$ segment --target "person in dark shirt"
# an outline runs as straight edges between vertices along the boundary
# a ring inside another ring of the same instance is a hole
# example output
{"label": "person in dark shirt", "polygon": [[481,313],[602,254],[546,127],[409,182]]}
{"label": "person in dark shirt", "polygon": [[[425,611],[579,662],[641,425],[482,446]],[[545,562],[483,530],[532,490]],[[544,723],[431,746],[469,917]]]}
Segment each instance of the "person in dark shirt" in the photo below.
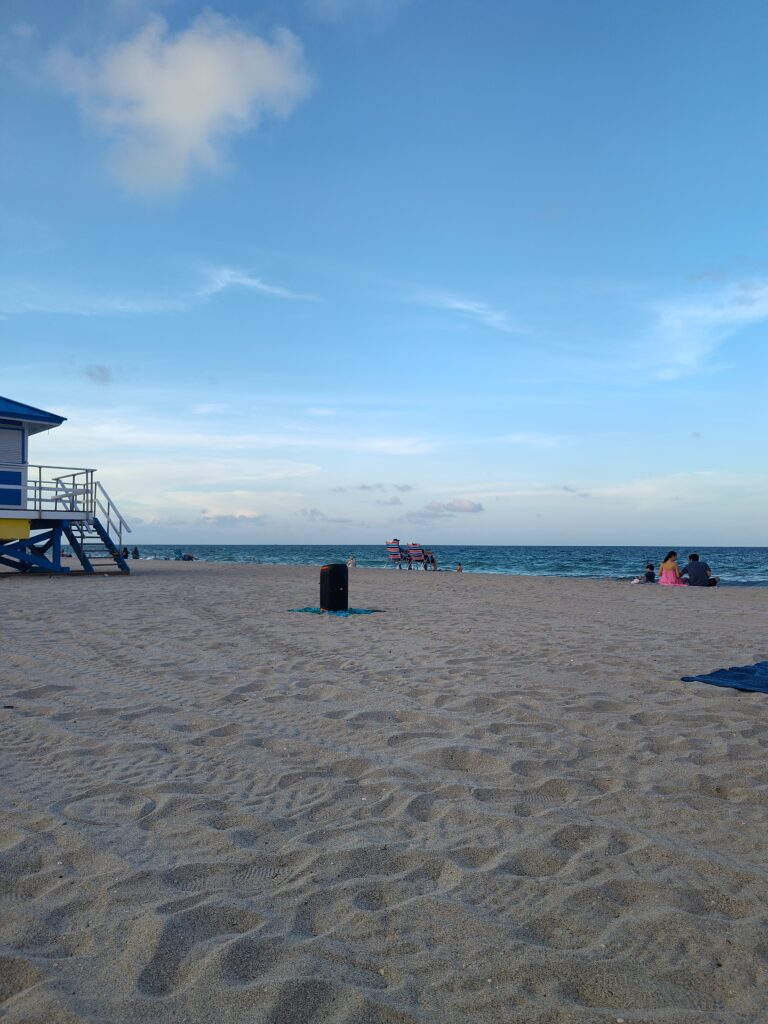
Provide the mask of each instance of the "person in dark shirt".
{"label": "person in dark shirt", "polygon": [[711,587],[716,586],[719,582],[719,577],[713,576],[711,569],[705,561],[701,561],[697,553],[691,553],[687,564],[680,572],[681,576],[688,576],[689,586],[706,587]]}
{"label": "person in dark shirt", "polygon": [[654,566],[652,563],[647,563],[646,570],[644,576],[644,583],[656,583],[656,578]]}

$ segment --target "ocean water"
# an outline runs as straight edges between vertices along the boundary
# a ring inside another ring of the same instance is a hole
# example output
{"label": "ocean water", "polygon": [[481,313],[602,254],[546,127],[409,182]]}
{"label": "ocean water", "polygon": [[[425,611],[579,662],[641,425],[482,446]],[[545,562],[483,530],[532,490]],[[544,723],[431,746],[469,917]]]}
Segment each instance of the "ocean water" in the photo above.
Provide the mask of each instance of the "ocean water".
{"label": "ocean water", "polygon": [[[647,562],[653,562],[657,569],[667,550],[650,546],[455,546],[437,545],[432,547],[440,568],[453,570],[461,562],[464,572],[513,574],[518,575],[629,579],[643,572]],[[344,562],[350,554],[354,555],[359,567],[387,567],[386,549],[383,545],[189,545],[181,549],[204,561],[320,566],[332,562]],[[696,549],[721,579],[721,585],[768,586],[768,547],[702,547]],[[174,559],[174,546],[144,545],[141,549],[142,558]],[[681,566],[689,549],[680,548]]]}

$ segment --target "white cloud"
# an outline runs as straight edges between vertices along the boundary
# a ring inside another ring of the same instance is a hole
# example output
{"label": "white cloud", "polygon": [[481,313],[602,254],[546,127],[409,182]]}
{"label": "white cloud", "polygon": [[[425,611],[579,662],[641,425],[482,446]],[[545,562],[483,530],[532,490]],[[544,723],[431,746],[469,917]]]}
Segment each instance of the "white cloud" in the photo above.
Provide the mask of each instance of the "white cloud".
{"label": "white cloud", "polygon": [[433,292],[425,292],[419,298],[422,302],[440,309],[458,313],[487,327],[506,333],[527,333],[520,325],[515,322],[508,312],[494,308],[485,303],[464,297],[445,293]]}
{"label": "white cloud", "polygon": [[211,268],[208,272],[208,280],[200,289],[198,294],[202,297],[209,297],[217,294],[231,287],[241,287],[279,298],[306,301],[318,301],[316,296],[295,292],[281,286],[266,283],[260,278],[251,276],[231,267]]}
{"label": "white cloud", "polygon": [[194,170],[219,171],[225,164],[225,143],[229,137],[252,130],[263,115],[287,116],[312,88],[299,41],[286,29],[277,30],[271,42],[247,33],[225,18],[210,13],[200,16],[188,29],[172,36],[164,19],[154,16],[134,38],[81,58],[62,48],[50,55],[50,67],[60,86],[78,98],[84,117],[98,127],[110,142],[109,164],[116,177],[129,190],[140,192],[170,192],[182,187]]}
{"label": "white cloud", "polygon": [[703,298],[685,298],[660,305],[657,310],[658,317],[652,350],[660,365],[657,376],[662,379],[674,379],[697,372],[704,368],[708,357],[727,340],[745,327],[768,319],[768,280],[736,282],[720,289],[715,293]]}
{"label": "white cloud", "polygon": [[446,510],[463,514],[473,514],[483,512],[483,507],[481,503],[462,498],[457,498],[445,505]]}

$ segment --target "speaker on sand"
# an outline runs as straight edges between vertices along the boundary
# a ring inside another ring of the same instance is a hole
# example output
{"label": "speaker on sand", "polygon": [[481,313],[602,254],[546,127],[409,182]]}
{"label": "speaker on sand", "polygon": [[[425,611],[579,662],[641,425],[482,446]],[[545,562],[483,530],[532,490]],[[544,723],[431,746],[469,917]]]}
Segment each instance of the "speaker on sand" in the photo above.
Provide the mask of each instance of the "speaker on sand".
{"label": "speaker on sand", "polygon": [[321,567],[320,578],[320,607],[327,611],[348,611],[348,569],[346,564],[329,564]]}

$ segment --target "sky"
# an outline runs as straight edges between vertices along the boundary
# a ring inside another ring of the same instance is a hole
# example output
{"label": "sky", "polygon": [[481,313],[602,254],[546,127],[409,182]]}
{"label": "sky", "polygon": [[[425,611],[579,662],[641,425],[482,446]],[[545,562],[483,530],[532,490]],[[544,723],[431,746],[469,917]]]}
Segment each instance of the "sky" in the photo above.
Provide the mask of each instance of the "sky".
{"label": "sky", "polygon": [[4,0],[0,10],[0,394],[68,417],[65,425],[30,440],[31,463],[94,468],[142,543],[380,543],[393,536],[429,544],[650,544],[673,547],[765,544],[768,303],[768,61],[768,8],[762,0],[644,0],[215,0],[209,7],[189,0]]}

